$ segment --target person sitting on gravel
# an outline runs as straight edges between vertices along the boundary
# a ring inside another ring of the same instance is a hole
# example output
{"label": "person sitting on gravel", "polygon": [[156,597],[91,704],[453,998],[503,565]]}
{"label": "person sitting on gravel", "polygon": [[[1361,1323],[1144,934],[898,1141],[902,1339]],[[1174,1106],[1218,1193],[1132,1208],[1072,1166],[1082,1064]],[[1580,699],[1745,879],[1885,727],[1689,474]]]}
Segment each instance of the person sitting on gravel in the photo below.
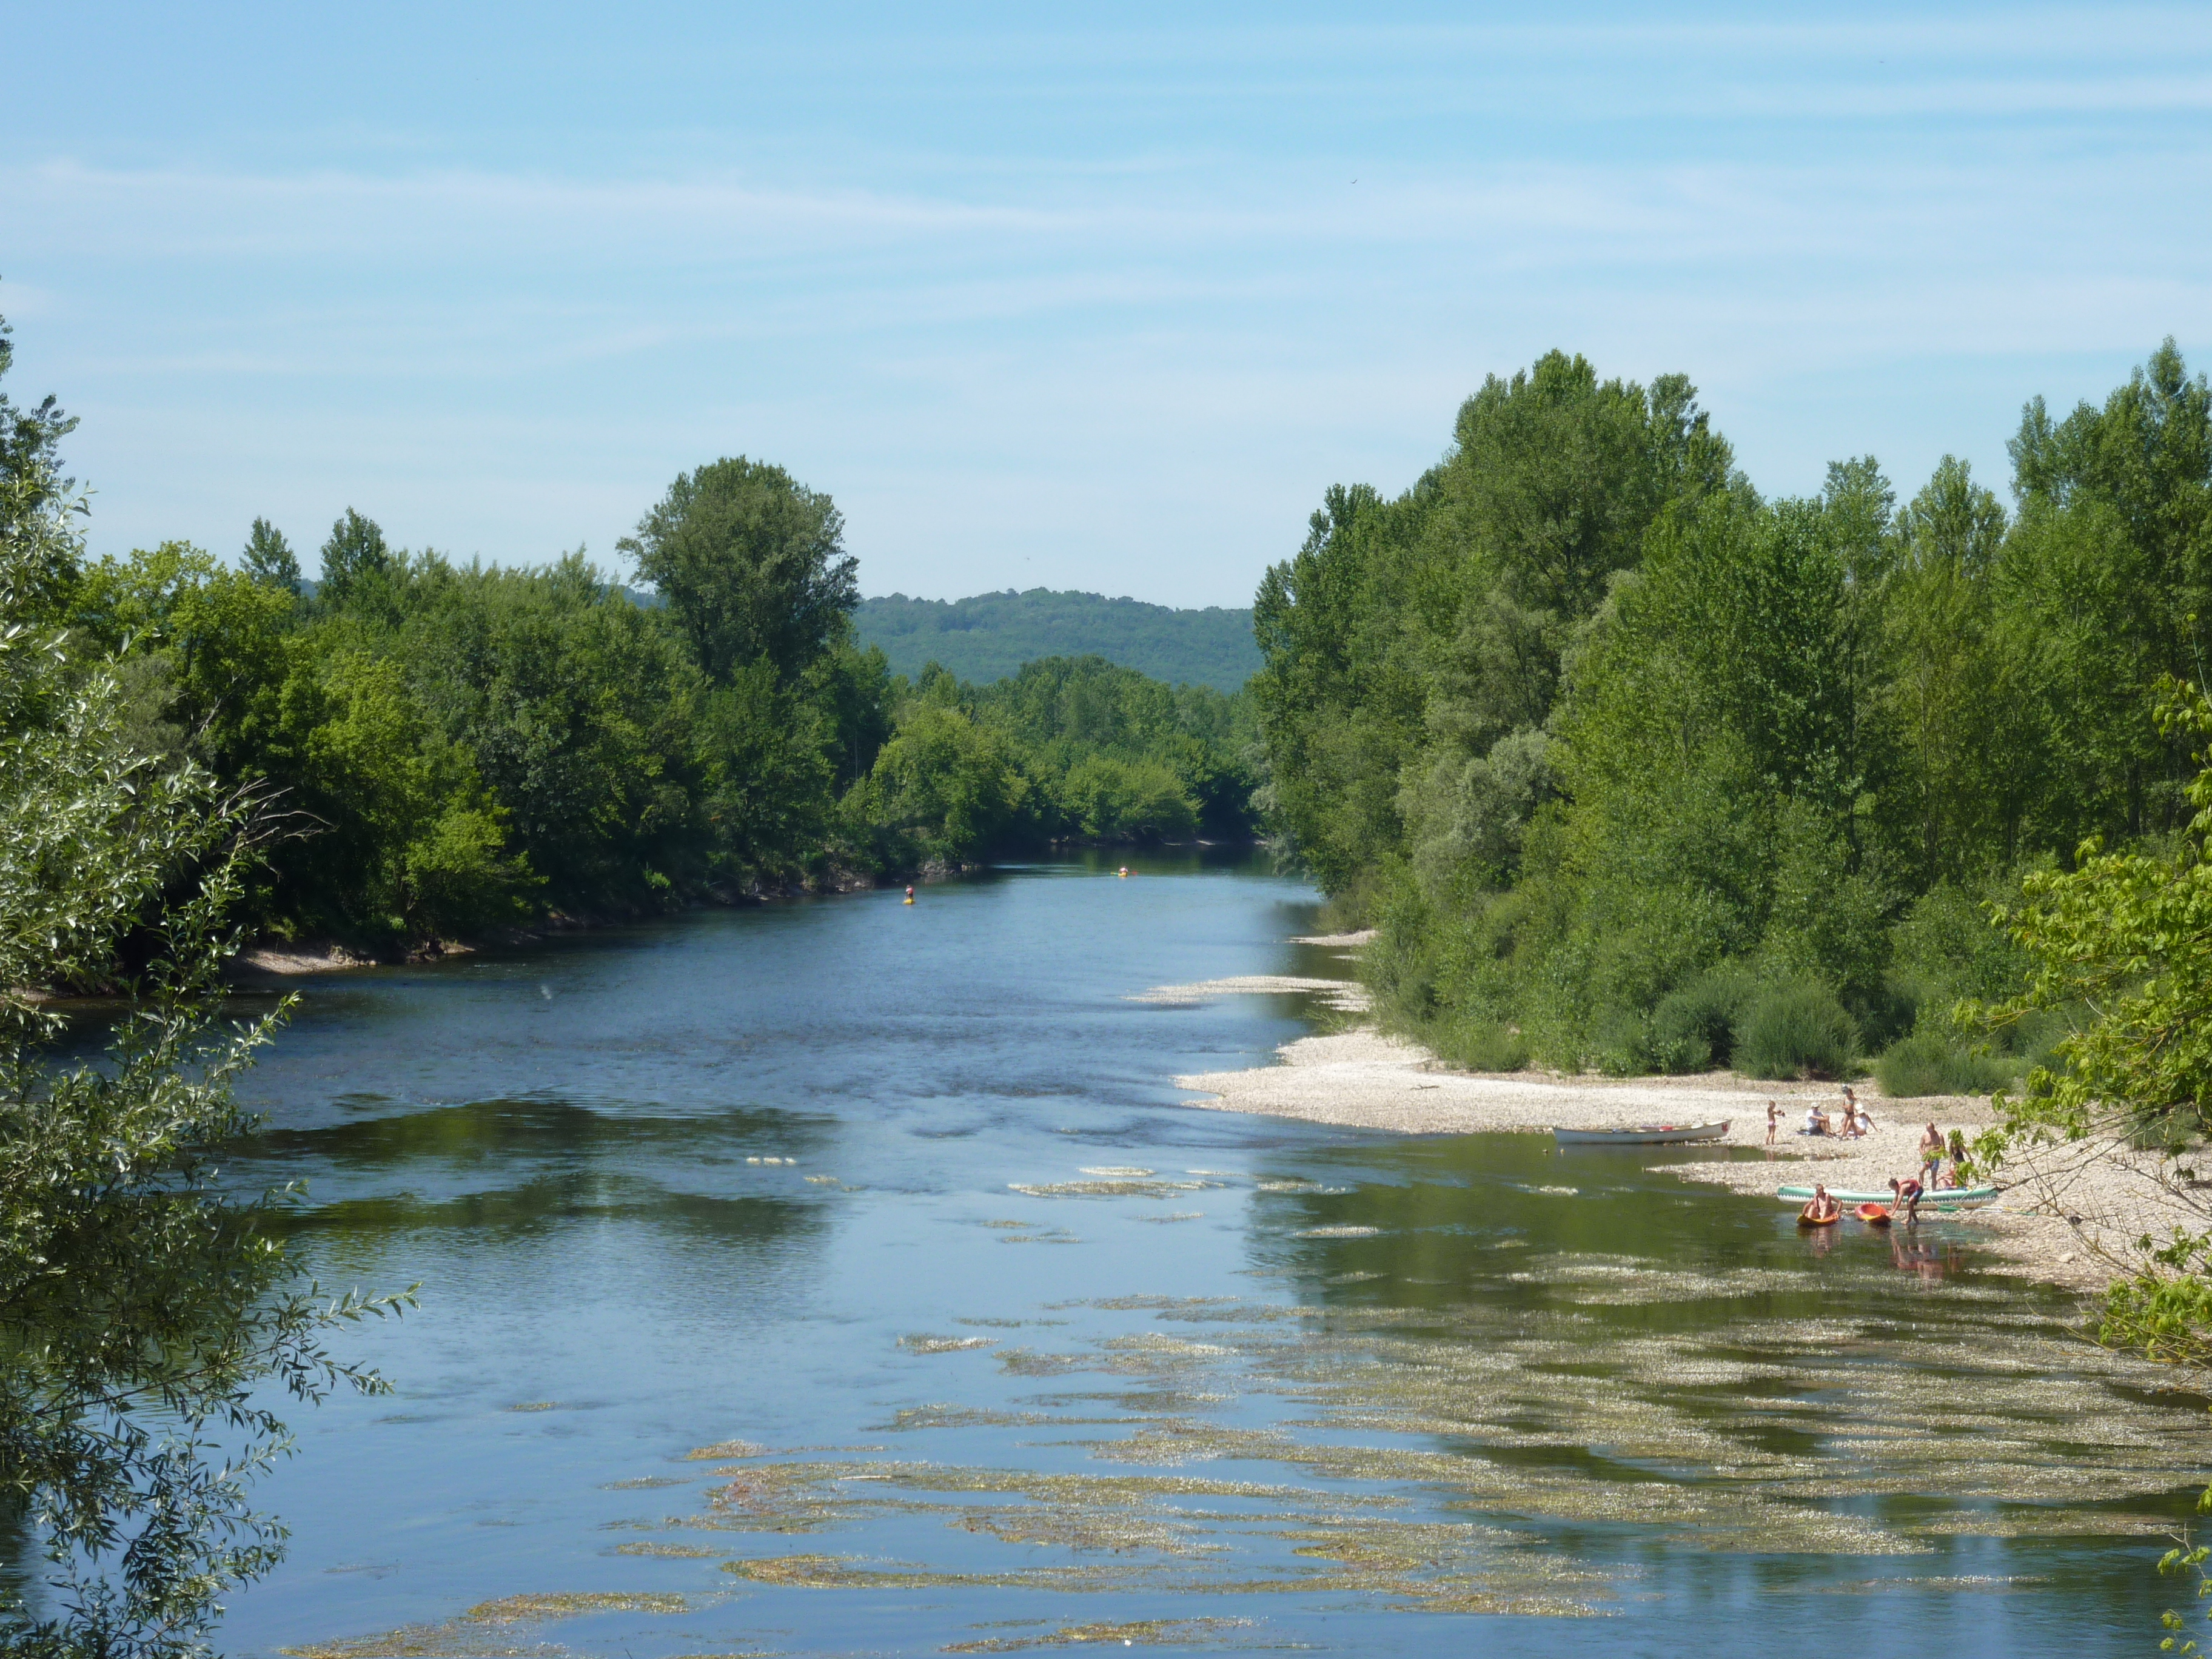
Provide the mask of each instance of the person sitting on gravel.
{"label": "person sitting on gravel", "polygon": [[1828,1132],[1827,1120],[1816,1103],[1808,1103],[1804,1127],[1799,1133],[1807,1135],[1826,1135]]}
{"label": "person sitting on gravel", "polygon": [[1869,1112],[1863,1102],[1858,1102],[1854,1096],[1852,1103],[1856,1117],[1855,1133],[1862,1137],[1869,1133],[1874,1126]]}

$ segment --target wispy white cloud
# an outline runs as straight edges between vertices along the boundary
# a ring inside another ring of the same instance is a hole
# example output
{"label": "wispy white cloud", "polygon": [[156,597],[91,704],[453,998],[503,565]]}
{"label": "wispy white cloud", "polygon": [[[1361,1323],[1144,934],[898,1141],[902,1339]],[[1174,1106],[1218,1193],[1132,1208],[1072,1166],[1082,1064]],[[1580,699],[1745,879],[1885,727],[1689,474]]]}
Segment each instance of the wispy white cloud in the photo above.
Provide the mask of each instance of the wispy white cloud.
{"label": "wispy white cloud", "polygon": [[[765,114],[671,96],[525,143],[438,125],[418,106],[371,121],[354,104],[288,145],[234,132],[142,151],[67,125],[0,165],[1,307],[22,322],[20,378],[58,389],[88,416],[73,453],[104,488],[94,536],[105,546],[183,532],[228,547],[256,512],[306,527],[349,502],[381,514],[402,539],[515,558],[613,538],[677,468],[717,453],[770,453],[841,498],[871,587],[943,593],[1034,580],[1234,603],[1334,477],[1403,485],[1441,450],[1459,397],[1555,344],[1584,350],[1609,374],[1688,370],[1763,484],[1810,488],[1830,456],[1875,449],[1911,479],[1949,448],[2002,475],[2002,440],[2024,394],[2098,391],[2160,337],[2212,317],[2212,234],[2185,206],[2212,196],[2212,14],[2075,10],[1795,23],[1190,27],[860,39],[836,63],[848,89],[787,54],[752,82]],[[711,76],[726,42],[665,73]]]}

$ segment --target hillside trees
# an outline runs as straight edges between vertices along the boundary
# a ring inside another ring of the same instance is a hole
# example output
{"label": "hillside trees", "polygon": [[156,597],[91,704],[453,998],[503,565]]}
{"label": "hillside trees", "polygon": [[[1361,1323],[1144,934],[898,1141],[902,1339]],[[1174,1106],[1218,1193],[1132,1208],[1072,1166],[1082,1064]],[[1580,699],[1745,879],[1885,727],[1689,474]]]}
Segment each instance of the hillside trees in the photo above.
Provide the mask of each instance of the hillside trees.
{"label": "hillside trees", "polygon": [[929,662],[938,662],[958,678],[981,684],[1011,676],[1031,660],[1098,655],[1169,684],[1204,684],[1229,696],[1240,690],[1261,665],[1249,608],[1179,609],[1127,599],[1039,589],[979,594],[955,601],[928,600],[896,594],[862,599],[854,616],[860,638],[884,649],[893,671],[917,682]]}

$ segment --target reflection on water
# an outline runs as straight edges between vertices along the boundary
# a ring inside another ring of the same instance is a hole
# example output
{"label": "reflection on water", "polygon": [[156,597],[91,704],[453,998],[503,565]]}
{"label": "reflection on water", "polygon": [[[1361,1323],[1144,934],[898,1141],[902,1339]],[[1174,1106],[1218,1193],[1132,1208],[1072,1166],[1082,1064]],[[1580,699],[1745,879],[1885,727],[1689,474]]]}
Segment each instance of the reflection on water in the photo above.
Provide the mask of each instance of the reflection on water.
{"label": "reflection on water", "polygon": [[1541,1653],[1586,1644],[1594,1613],[1638,1650],[1757,1653],[1814,1620],[1827,1639],[1876,1639],[1896,1621],[1960,1653],[2057,1653],[2154,1629],[2156,1540],[2193,1498],[2202,1403],[2160,1392],[2159,1376],[2073,1339],[2074,1304],[1977,1269],[1969,1235],[1941,1222],[1884,1237],[1853,1224],[1802,1237],[1788,1210],[1646,1172],[1649,1154],[1554,1151],[1539,1137],[1401,1139],[1188,1109],[1170,1076],[1262,1060],[1310,1011],[1291,996],[1163,1008],[1127,1000],[1148,987],[1253,974],[1326,975],[1331,957],[1280,941],[1312,926],[1310,893],[1243,862],[1191,857],[1122,883],[1079,862],[939,888],[720,913],[495,957],[322,981],[254,1085],[276,1120],[241,1174],[311,1182],[296,1239],[326,1280],[423,1281],[423,1315],[359,1340],[399,1393],[302,1420],[303,1452],[268,1495],[297,1528],[292,1561],[233,1608],[233,1650],[443,1653],[993,1652],[1086,1643],[1414,1653],[1476,1640]]}

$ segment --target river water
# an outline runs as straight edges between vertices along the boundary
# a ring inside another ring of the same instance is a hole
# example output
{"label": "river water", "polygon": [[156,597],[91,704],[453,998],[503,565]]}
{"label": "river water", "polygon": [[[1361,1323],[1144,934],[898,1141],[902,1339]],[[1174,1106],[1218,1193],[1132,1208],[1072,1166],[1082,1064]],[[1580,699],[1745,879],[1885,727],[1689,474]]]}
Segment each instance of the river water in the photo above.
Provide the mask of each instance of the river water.
{"label": "river water", "polygon": [[1559,1154],[1538,1137],[1396,1138],[1191,1109],[1175,1074],[1257,1063],[1325,1014],[1294,996],[1170,1008],[1128,1000],[1149,987],[1258,973],[1340,975],[1342,958],[1285,942],[1314,926],[1313,893],[1243,858],[1153,859],[1125,882],[1100,863],[1039,866],[927,889],[720,911],[420,968],[319,977],[247,1091],[272,1120],[242,1176],[311,1182],[295,1241],[325,1284],[422,1285],[420,1314],[340,1338],[396,1390],[294,1414],[302,1449],[261,1494],[295,1529],[288,1564],[233,1602],[222,1643],[232,1653],[707,1655],[1003,1653],[1098,1641],[1182,1651],[1560,1652],[1768,1654],[1786,1641],[2013,1656],[2142,1650],[2181,1591],[2149,1571],[2206,1468],[2203,1402],[2069,1335],[2075,1304],[1977,1266],[1970,1235],[1932,1226],[1918,1255],[1862,1231],[1808,1241],[1784,1209],[1645,1171],[1648,1155]]}

